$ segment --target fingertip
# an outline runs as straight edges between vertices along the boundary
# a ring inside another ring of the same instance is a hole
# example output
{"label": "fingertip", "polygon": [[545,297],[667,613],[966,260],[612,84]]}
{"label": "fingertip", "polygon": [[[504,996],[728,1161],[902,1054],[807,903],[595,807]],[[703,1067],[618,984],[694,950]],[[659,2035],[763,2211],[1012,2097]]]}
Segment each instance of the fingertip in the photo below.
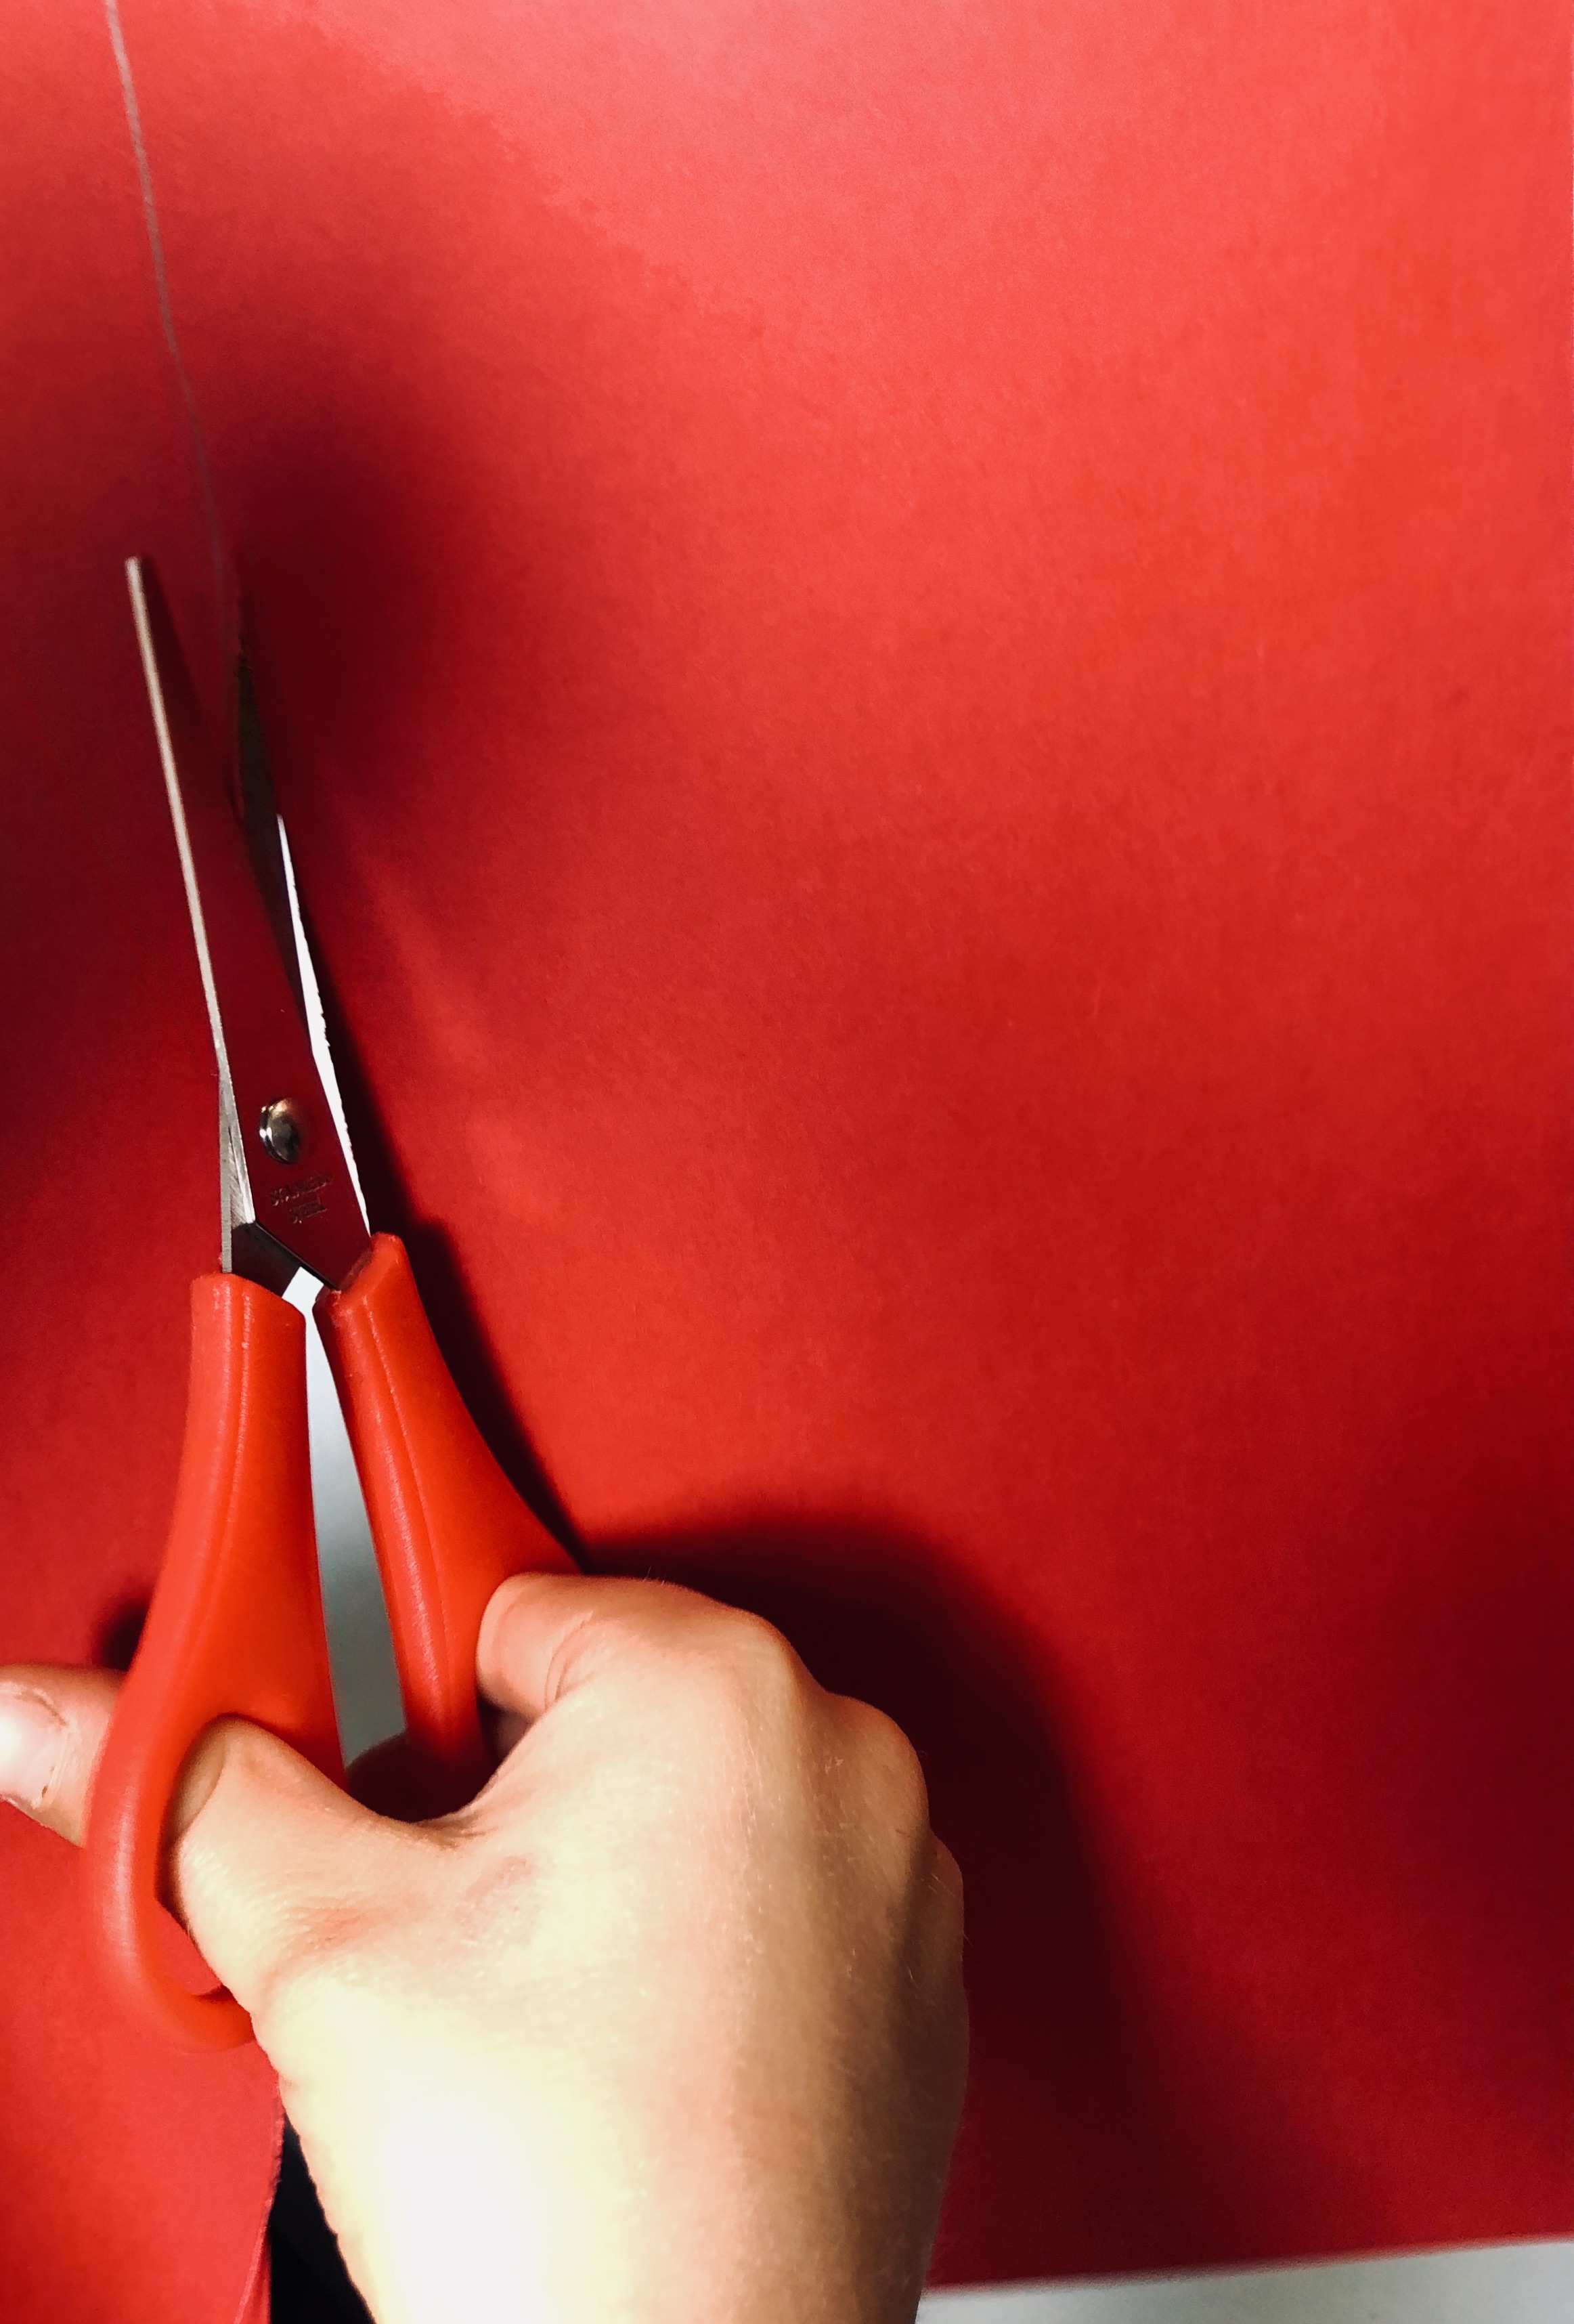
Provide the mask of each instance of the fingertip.
{"label": "fingertip", "polygon": [[107,1731],[121,1682],[116,1674],[43,1665],[18,1665],[0,1669],[0,1795],[40,1823],[74,1842],[80,1842],[93,1775]]}
{"label": "fingertip", "polygon": [[704,1643],[712,1651],[723,1632],[766,1634],[783,1644],[766,1624],[676,1583],[656,1579],[538,1572],[512,1577],[495,1591],[484,1615],[476,1650],[479,1692],[495,1709],[535,1720],[563,1694],[607,1672],[611,1665],[672,1655],[677,1647]]}
{"label": "fingertip", "polygon": [[500,1585],[485,1609],[477,1644],[477,1683],[482,1695],[498,1710],[534,1719],[547,1707],[552,1665],[565,1638],[593,1616],[607,1583],[579,1575],[540,1572],[512,1576]]}
{"label": "fingertip", "polygon": [[535,1585],[542,1582],[550,1582],[556,1576],[520,1574],[507,1578],[496,1588],[484,1610],[477,1644],[478,1674],[483,1665],[490,1665],[497,1661],[502,1636],[521,1601],[528,1600]]}
{"label": "fingertip", "polygon": [[564,1692],[583,1683],[593,1666],[604,1670],[607,1655],[643,1651],[682,1630],[714,1621],[723,1609],[693,1591],[661,1580],[538,1572],[511,1577],[496,1590],[484,1615],[477,1646],[477,1679],[481,1694],[496,1709],[535,1720]]}
{"label": "fingertip", "polygon": [[65,1722],[48,1698],[27,1685],[0,1685],[0,1796],[29,1813],[35,1813],[51,1791],[67,1741]]}

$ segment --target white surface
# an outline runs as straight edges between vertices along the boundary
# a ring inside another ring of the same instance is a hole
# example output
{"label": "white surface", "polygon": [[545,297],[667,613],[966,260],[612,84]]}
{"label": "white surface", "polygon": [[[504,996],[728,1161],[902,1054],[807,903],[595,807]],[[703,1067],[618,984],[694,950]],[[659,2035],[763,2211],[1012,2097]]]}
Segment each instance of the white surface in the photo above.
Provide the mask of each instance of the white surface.
{"label": "white surface", "polygon": [[326,1618],[341,1738],[346,1760],[401,1729],[403,1715],[386,1615],[364,1506],[333,1381],[310,1308],[320,1286],[302,1269],[286,1296],[307,1317],[307,1375],[313,1493]]}
{"label": "white surface", "polygon": [[1561,2241],[1462,2250],[1385,2260],[1057,2289],[1028,2286],[929,2294],[919,2311],[925,2324],[1574,2324],[1574,2242]]}
{"label": "white surface", "polygon": [[[922,2303],[922,2324],[1574,2324],[1574,2241],[1469,2249],[1385,2260],[1055,2288],[1031,2285],[932,2293]],[[387,1622],[364,1508],[332,1379],[310,1311],[318,1286],[302,1272],[288,1295],[308,1317],[308,1386],[313,1485],[325,1603],[342,1738],[347,1758],[400,1729],[402,1714]]]}

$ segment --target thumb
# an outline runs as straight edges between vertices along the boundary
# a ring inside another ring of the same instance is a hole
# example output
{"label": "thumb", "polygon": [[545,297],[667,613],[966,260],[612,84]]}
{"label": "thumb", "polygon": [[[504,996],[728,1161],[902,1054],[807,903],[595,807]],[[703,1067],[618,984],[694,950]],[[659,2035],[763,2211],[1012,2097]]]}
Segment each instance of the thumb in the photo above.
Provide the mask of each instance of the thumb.
{"label": "thumb", "polygon": [[[361,1808],[279,1739],[236,1718],[210,1726],[189,1757],[170,1810],[164,1895],[214,1972],[254,2016],[277,1977],[361,1899],[398,1886],[400,1856],[414,1836]],[[66,1839],[80,1843],[88,1817],[93,1775],[111,1723],[121,1681],[104,1672],[25,1664],[0,1669],[0,1795]]]}
{"label": "thumb", "polygon": [[122,1680],[111,1673],[18,1664],[0,1670],[0,1796],[73,1842],[80,1842],[92,1774],[110,1723]]}

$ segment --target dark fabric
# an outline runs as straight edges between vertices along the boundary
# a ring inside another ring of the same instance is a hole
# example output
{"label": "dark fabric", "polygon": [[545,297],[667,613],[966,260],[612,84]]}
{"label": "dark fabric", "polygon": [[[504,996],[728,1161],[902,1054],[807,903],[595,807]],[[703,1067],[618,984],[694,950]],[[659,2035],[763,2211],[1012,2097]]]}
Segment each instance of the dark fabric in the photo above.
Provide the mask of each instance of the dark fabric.
{"label": "dark fabric", "polygon": [[270,2221],[269,2238],[272,2276],[272,2324],[371,2324],[370,2311],[352,2283],[336,2238],[327,2221],[295,2131],[285,2124],[279,2181]]}

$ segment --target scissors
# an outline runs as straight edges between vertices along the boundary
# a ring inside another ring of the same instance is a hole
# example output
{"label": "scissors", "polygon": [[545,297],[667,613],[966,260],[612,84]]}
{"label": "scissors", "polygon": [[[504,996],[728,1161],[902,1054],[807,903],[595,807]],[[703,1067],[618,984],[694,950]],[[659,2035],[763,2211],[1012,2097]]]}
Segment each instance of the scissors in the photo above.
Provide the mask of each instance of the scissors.
{"label": "scissors", "polygon": [[476,1697],[475,1653],[483,1611],[502,1580],[527,1570],[572,1570],[572,1561],[508,1483],[465,1409],[437,1346],[401,1241],[370,1231],[359,1192],[244,663],[238,664],[235,734],[221,750],[205,721],[165,599],[146,560],[129,560],[126,578],[217,1064],[222,1267],[192,1283],[191,1386],[167,1553],[95,1778],[85,1842],[95,1946],[110,1980],[141,2017],[189,2050],[220,2050],[253,2038],[248,2015],[227,1991],[191,1992],[167,1966],[157,1893],[170,1801],[190,1748],[210,1722],[230,1713],[253,1720],[290,1744],[334,1782],[344,1783],[318,1575],[308,1462],[303,1315],[281,1296],[302,1268],[323,1285],[315,1306],[370,1516],[403,1699],[412,1809],[438,1815],[472,1798],[491,1770]]}

